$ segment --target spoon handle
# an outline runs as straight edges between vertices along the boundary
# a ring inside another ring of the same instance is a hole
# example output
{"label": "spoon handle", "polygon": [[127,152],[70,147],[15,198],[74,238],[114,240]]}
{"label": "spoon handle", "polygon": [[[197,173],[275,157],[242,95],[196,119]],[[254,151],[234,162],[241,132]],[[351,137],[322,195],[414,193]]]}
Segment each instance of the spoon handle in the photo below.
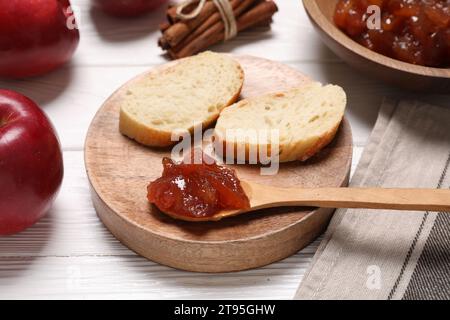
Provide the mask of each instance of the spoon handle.
{"label": "spoon handle", "polygon": [[267,188],[252,191],[259,193],[257,203],[252,203],[252,207],[264,208],[282,206],[305,206],[335,208],[355,208],[378,209],[407,210],[416,211],[427,211],[450,212],[450,189],[393,189],[371,188],[326,188],[304,189],[291,189]]}

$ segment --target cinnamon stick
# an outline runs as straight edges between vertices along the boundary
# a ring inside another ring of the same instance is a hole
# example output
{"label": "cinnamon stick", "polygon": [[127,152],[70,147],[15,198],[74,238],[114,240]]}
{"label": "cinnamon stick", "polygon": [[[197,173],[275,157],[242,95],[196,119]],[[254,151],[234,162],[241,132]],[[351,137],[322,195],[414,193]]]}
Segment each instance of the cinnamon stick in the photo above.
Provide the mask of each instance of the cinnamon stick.
{"label": "cinnamon stick", "polygon": [[170,49],[170,46],[167,41],[165,37],[160,37],[158,40],[158,44],[163,50],[167,50]]}
{"label": "cinnamon stick", "polygon": [[[172,48],[168,50],[171,57],[175,59],[186,57],[197,53],[223,40],[225,36],[224,31],[224,22],[221,20],[198,36],[190,42],[183,42],[183,45],[177,47],[176,50]],[[238,32],[242,31],[265,22],[271,19],[274,13],[278,11],[276,4],[272,0],[268,1],[263,1],[240,16],[237,20],[237,24]]]}
{"label": "cinnamon stick", "polygon": [[[163,35],[166,39],[170,46],[173,47],[180,43],[184,39],[194,30],[199,26],[213,14],[218,11],[216,5],[211,1],[207,1],[200,13],[196,18],[184,21],[177,22],[164,32]],[[231,5],[234,10],[243,0],[231,0]]]}
{"label": "cinnamon stick", "polygon": [[163,32],[168,29],[171,25],[169,22],[163,22],[159,24],[159,29]]}
{"label": "cinnamon stick", "polygon": [[170,24],[176,24],[174,23],[178,22],[177,13],[176,15],[177,8],[176,6],[172,6],[168,8],[167,13],[167,18]]}
{"label": "cinnamon stick", "polygon": [[[173,47],[173,51],[179,51],[182,47],[191,42],[217,23],[222,21],[222,18],[219,12],[216,12],[202,24],[190,34],[181,42],[178,45]],[[236,8],[234,8],[233,12],[236,19],[244,12],[254,4],[257,2],[261,2],[261,0],[240,0]]]}
{"label": "cinnamon stick", "polygon": [[272,22],[273,24],[273,19],[271,18],[264,21],[260,21],[262,22],[255,24],[255,25],[251,27],[253,28],[268,28],[270,29]]}
{"label": "cinnamon stick", "polygon": [[[180,21],[178,17],[177,16],[177,5],[170,5],[167,11],[167,18],[170,24],[174,24]],[[198,6],[199,2],[200,1],[196,1],[194,2],[185,8],[184,12],[190,13],[191,12]]]}

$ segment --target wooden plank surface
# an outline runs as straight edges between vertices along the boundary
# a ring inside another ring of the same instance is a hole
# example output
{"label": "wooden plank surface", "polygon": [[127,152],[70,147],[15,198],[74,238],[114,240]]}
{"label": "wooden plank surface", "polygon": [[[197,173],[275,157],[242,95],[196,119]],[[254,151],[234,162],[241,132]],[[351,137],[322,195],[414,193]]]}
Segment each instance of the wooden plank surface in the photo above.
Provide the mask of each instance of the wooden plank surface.
{"label": "wooden plank surface", "polygon": [[[61,192],[50,214],[34,227],[16,236],[0,238],[0,299],[29,298],[87,298],[175,298],[195,298],[288,299],[292,298],[318,245],[318,240],[294,256],[264,268],[239,273],[211,275],[182,272],[158,265],[137,256],[118,242],[101,224],[92,207],[84,167],[82,150],[86,131],[93,116],[104,100],[127,79],[167,60],[156,45],[158,23],[163,19],[164,11],[160,10],[145,17],[129,21],[110,18],[90,9],[90,0],[71,0],[78,10],[82,40],[73,61],[67,66],[46,76],[28,80],[16,81],[0,80],[0,87],[14,89],[36,100],[48,114],[56,126],[63,146],[66,172]],[[278,0],[280,11],[275,17],[272,30],[258,29],[243,33],[238,38],[212,48],[217,51],[256,55],[286,63],[320,81],[339,84],[345,88],[349,96],[348,117],[353,128],[355,143],[354,167],[358,161],[376,118],[383,97],[418,99],[448,105],[449,95],[416,95],[391,88],[356,72],[344,64],[324,47],[313,30],[299,1],[295,0]]]}

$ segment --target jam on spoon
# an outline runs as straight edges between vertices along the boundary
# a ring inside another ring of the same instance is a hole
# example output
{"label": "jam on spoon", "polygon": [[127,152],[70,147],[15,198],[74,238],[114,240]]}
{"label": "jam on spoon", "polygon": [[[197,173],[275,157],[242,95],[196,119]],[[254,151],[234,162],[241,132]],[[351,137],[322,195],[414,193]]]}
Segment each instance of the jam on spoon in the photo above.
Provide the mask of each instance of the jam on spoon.
{"label": "jam on spoon", "polygon": [[[149,202],[155,205],[162,211],[173,217],[186,217],[192,219],[210,217],[223,210],[244,209],[250,208],[250,203],[234,170],[221,166],[217,165],[215,161],[204,154],[201,153],[199,157],[197,152],[193,151],[191,155],[191,161],[177,163],[168,158],[164,158],[162,162],[164,168],[162,176],[148,185],[148,198]],[[199,161],[194,161],[196,156]]]}

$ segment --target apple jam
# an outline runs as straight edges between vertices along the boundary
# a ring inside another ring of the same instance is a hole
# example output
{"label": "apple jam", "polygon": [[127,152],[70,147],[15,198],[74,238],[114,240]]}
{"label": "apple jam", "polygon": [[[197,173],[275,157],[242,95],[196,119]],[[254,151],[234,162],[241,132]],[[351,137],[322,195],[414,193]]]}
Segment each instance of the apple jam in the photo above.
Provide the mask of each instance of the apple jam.
{"label": "apple jam", "polygon": [[148,187],[148,200],[155,205],[162,211],[172,216],[182,216],[195,219],[213,216],[220,211],[227,209],[249,209],[250,203],[234,170],[217,165],[213,160],[202,154],[200,161],[192,161],[195,156],[191,156],[191,160],[189,163],[183,162],[177,163],[168,158],[164,158],[162,162],[164,168],[162,177],[150,183]]}
{"label": "apple jam", "polygon": [[[434,67],[450,67],[450,0],[339,0],[335,11],[334,20],[335,24],[348,35],[359,43],[372,50],[387,56],[406,62],[418,65]],[[381,10],[380,28],[369,28],[368,19],[373,13],[367,10],[370,5],[377,5]]]}

